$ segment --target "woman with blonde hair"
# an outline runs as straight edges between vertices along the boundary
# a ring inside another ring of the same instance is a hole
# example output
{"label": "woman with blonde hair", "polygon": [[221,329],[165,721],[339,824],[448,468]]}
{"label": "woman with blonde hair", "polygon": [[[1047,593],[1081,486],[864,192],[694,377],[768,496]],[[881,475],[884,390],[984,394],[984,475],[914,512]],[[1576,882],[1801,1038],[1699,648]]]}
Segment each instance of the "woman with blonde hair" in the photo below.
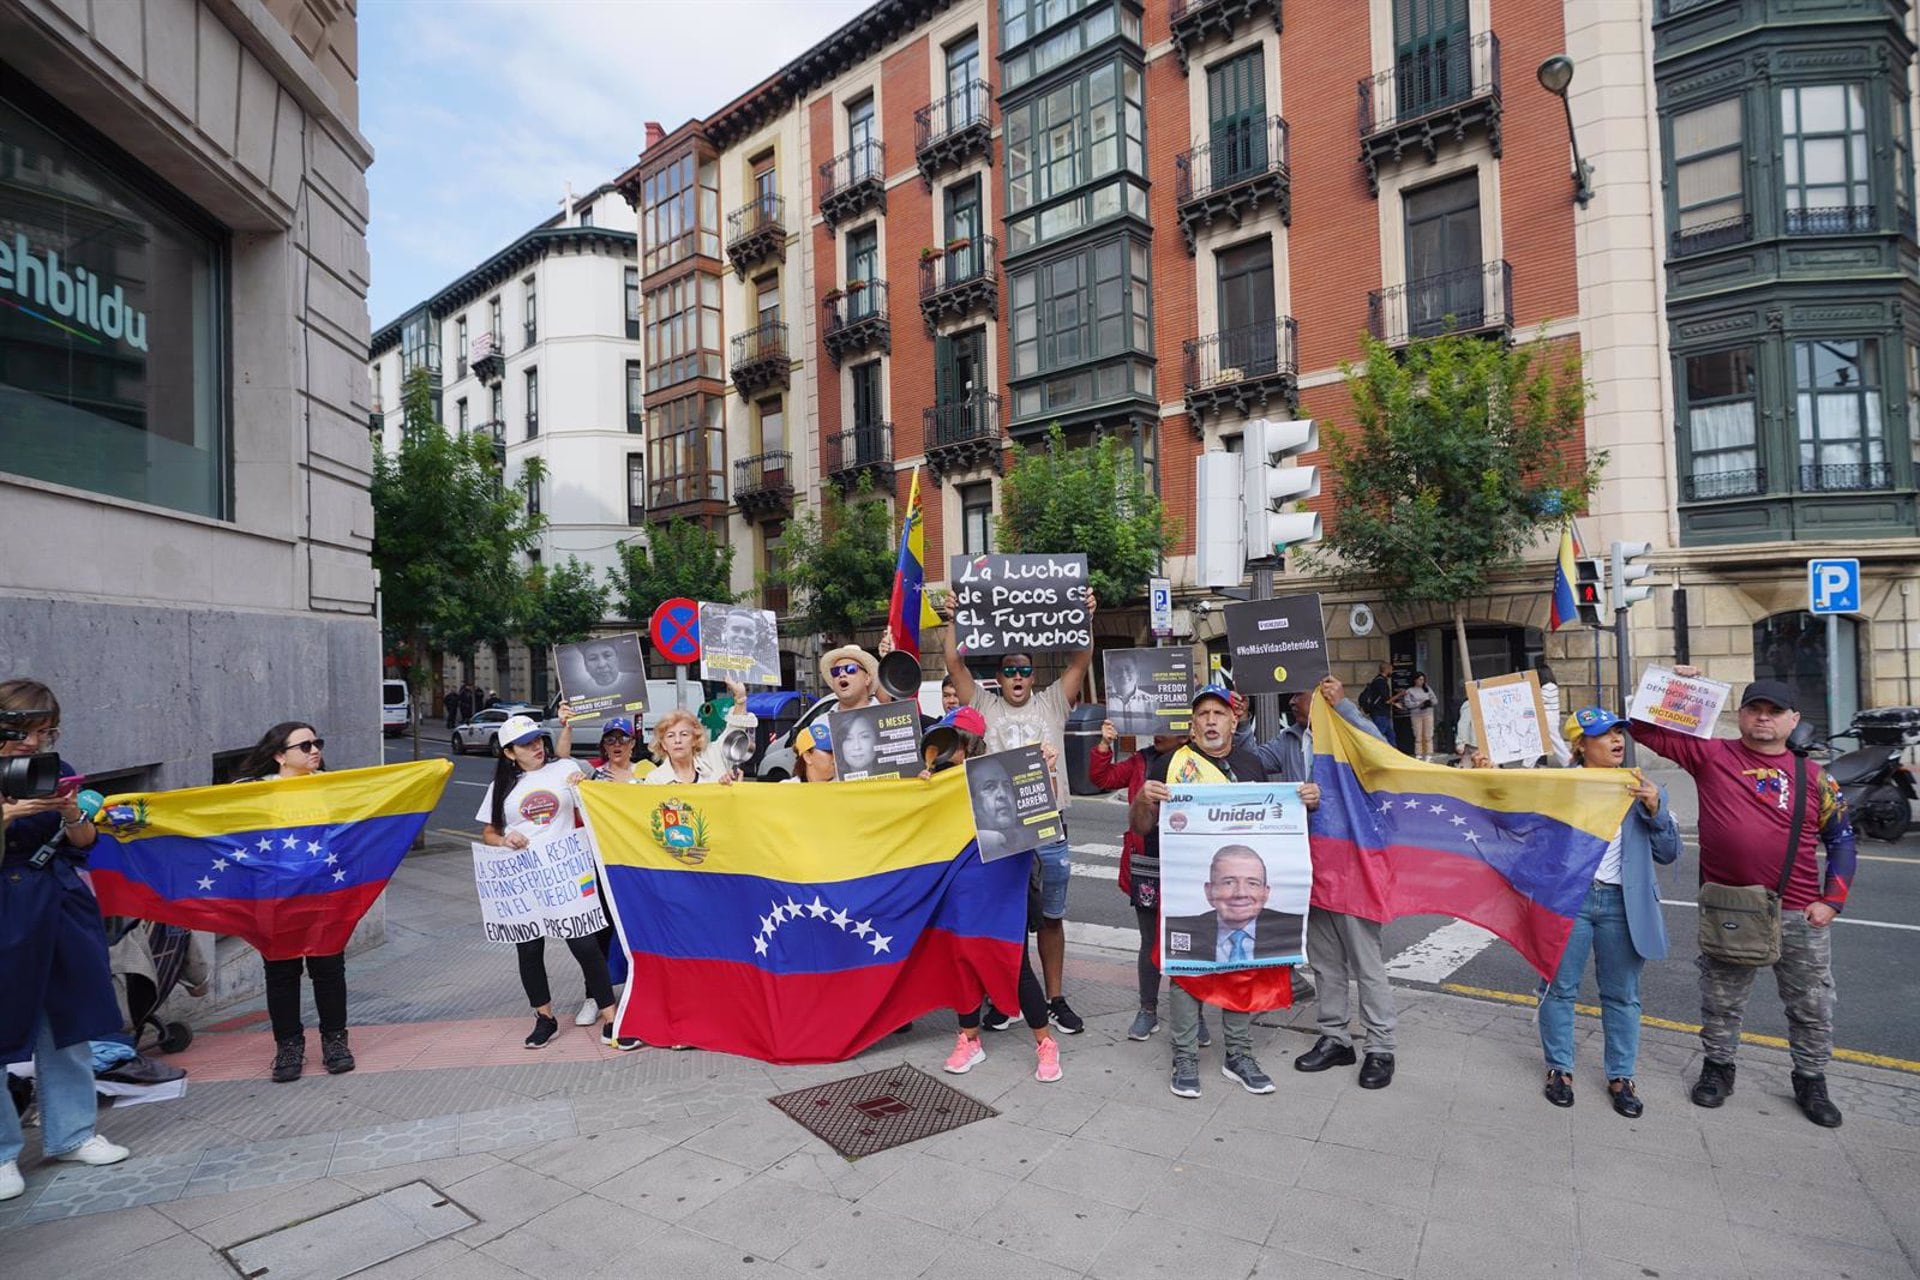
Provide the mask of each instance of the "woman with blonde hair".
{"label": "woman with blonde hair", "polygon": [[[726,756],[722,743],[709,743],[707,730],[692,712],[684,709],[674,709],[663,714],[655,725],[650,744],[651,753],[660,764],[642,780],[644,785],[667,785],[738,781],[741,773]],[[741,730],[750,734],[758,725],[757,716],[745,710],[746,700],[744,687],[735,681],[727,684],[734,701],[725,721],[728,731]]]}

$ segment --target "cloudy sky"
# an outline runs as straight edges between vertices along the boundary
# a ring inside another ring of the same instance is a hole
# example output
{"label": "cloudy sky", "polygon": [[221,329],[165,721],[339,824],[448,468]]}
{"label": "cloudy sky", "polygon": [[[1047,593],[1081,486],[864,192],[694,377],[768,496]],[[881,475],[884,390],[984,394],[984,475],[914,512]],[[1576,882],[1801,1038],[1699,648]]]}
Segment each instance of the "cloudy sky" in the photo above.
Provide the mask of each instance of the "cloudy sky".
{"label": "cloudy sky", "polygon": [[716,110],[860,11],[869,0],[362,0],[359,9],[361,124],[377,155],[370,174],[371,319],[376,330],[557,210],[566,182],[582,194],[629,167],[643,143],[645,120],[659,120],[667,129]]}

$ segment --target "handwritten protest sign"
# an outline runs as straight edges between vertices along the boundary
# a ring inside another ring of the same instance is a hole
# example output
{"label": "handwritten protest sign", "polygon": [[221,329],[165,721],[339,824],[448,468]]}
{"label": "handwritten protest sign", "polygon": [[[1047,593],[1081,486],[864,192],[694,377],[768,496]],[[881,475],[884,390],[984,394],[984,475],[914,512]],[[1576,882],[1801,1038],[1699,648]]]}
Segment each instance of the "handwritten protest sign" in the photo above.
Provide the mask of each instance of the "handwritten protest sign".
{"label": "handwritten protest sign", "polygon": [[1086,556],[1016,555],[951,556],[950,576],[957,641],[964,652],[993,654],[1077,651],[1091,647],[1091,617],[1085,605],[1088,573]]}
{"label": "handwritten protest sign", "polygon": [[1730,694],[1730,684],[1699,677],[1684,677],[1667,668],[1651,664],[1643,672],[1629,708],[1629,719],[1660,725],[1687,735],[1704,738],[1712,736],[1715,724]]}
{"label": "handwritten protest sign", "polygon": [[474,843],[472,847],[476,883],[485,934],[490,942],[517,943],[545,936],[563,939],[589,936],[607,927],[608,921],[599,894],[592,848],[584,828],[539,833],[524,850]]}
{"label": "handwritten protest sign", "polygon": [[1537,674],[1531,670],[1466,684],[1477,730],[1476,742],[1495,765],[1535,759],[1548,752],[1545,710]]}

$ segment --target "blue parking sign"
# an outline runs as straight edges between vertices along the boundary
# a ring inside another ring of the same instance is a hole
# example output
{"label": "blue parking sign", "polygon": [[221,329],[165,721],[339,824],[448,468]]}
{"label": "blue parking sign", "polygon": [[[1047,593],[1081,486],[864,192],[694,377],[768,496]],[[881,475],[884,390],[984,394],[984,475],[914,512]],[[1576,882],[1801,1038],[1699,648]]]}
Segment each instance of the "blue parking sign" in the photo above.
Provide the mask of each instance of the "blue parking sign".
{"label": "blue parking sign", "polygon": [[1855,559],[1830,559],[1808,561],[1810,612],[1817,615],[1857,613],[1861,608],[1861,583],[1859,561]]}

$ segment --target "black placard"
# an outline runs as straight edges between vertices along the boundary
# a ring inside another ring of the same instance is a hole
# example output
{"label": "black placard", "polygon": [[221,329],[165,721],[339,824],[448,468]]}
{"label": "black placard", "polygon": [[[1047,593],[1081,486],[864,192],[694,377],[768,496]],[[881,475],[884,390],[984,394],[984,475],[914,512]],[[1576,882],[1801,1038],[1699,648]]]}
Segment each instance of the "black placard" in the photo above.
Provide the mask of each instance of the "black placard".
{"label": "black placard", "polygon": [[593,637],[588,640],[556,646],[556,663],[561,689],[576,720],[595,721],[611,716],[637,716],[645,711],[646,673],[637,632]]}
{"label": "black placard", "polygon": [[1040,747],[1032,744],[966,761],[967,783],[976,826],[978,845],[983,862],[1030,850],[1064,839],[1064,829],[1050,774]]}
{"label": "black placard", "polygon": [[1251,601],[1229,605],[1224,610],[1236,692],[1246,695],[1289,693],[1313,689],[1329,672],[1320,594],[1311,593],[1264,601]]}
{"label": "black placard", "polygon": [[920,717],[916,702],[879,704],[850,710],[835,710],[829,714],[829,731],[833,744],[836,778],[843,782],[875,777],[916,777],[925,767],[920,754]]}
{"label": "black placard", "polygon": [[1138,736],[1186,732],[1189,724],[1193,669],[1192,650],[1186,647],[1109,650],[1102,654],[1108,716],[1120,734]]}
{"label": "black placard", "polygon": [[995,654],[1077,651],[1091,647],[1091,618],[1085,604],[1088,579],[1087,558],[1083,555],[1011,555],[951,556],[949,582],[952,589],[957,641],[964,653]]}
{"label": "black placard", "polygon": [[775,613],[746,606],[699,602],[700,660],[702,680],[736,681],[745,686],[779,686],[780,680],[777,623]]}

